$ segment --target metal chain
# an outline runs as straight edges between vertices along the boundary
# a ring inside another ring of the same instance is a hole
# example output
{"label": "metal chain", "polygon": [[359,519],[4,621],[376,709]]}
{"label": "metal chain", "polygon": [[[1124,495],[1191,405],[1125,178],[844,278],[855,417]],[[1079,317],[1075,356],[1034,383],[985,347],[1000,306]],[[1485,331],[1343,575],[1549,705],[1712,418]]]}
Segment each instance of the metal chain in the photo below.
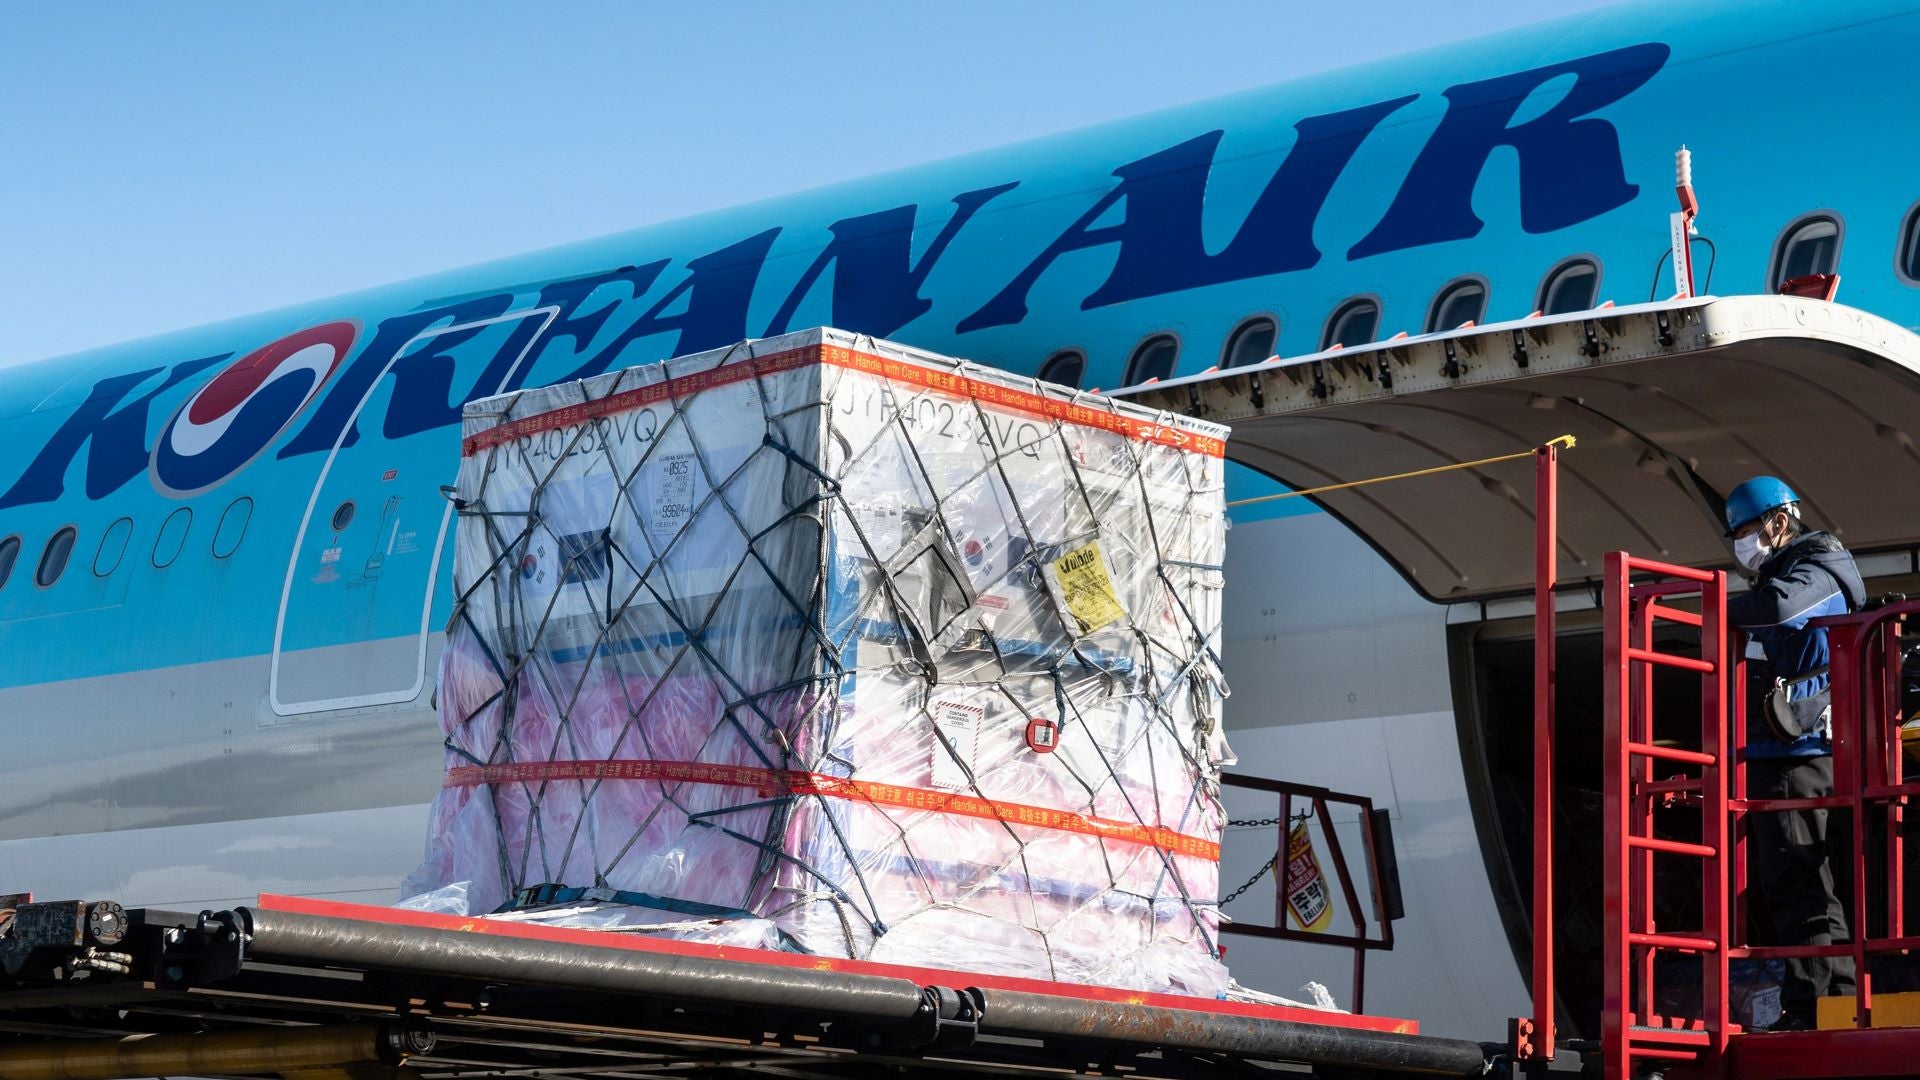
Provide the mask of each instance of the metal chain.
{"label": "metal chain", "polygon": [[1260,867],[1258,871],[1244,883],[1229,894],[1220,901],[1220,906],[1223,907],[1235,900],[1249,889],[1268,873],[1274,869],[1278,860],[1278,854],[1274,858],[1270,859]]}
{"label": "metal chain", "polygon": [[[1247,881],[1227,895],[1220,902],[1221,907],[1231,903],[1247,891],[1269,872],[1275,869],[1279,856],[1277,854],[1262,865]],[[1245,827],[1252,828],[1277,826],[1285,823],[1286,818],[1270,818],[1266,819],[1250,819],[1228,820],[1225,824],[1230,827]],[[1295,819],[1305,819],[1308,815],[1304,813],[1295,815]]]}

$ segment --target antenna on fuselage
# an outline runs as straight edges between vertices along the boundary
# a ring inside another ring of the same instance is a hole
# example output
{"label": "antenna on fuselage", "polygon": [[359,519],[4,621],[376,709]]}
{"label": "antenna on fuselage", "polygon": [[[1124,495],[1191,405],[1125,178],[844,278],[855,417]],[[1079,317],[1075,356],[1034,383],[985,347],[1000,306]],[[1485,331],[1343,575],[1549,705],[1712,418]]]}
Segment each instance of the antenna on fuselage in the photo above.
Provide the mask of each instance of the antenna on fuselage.
{"label": "antenna on fuselage", "polygon": [[1693,268],[1691,257],[1691,238],[1698,233],[1693,223],[1698,213],[1699,203],[1693,188],[1690,151],[1683,144],[1676,154],[1676,191],[1681,209],[1670,215],[1670,230],[1677,300],[1695,296]]}

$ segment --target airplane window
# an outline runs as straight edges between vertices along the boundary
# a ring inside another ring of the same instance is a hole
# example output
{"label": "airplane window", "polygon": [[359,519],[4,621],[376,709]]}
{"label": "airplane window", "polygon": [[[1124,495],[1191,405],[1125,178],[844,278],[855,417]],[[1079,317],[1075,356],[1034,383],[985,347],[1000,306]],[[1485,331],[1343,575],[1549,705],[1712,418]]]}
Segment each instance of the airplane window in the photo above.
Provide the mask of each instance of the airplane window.
{"label": "airplane window", "polygon": [[345,500],[337,506],[332,515],[331,522],[333,531],[338,532],[344,531],[350,524],[354,517],[356,509],[355,503],[351,500]]}
{"label": "airplane window", "polygon": [[100,577],[110,576],[120,564],[133,530],[133,523],[131,517],[122,517],[113,522],[103,533],[93,563],[93,572]]}
{"label": "airplane window", "polygon": [[1549,272],[1543,281],[1537,304],[1538,311],[1546,315],[1558,315],[1591,309],[1597,301],[1600,272],[1598,263],[1589,258],[1581,257],[1563,261]]}
{"label": "airplane window", "polygon": [[1169,377],[1173,374],[1179,353],[1179,340],[1171,334],[1157,334],[1148,337],[1137,346],[1129,361],[1125,383],[1129,385],[1136,385],[1152,379]]}
{"label": "airplane window", "polygon": [[1274,347],[1277,336],[1277,324],[1274,319],[1263,316],[1256,316],[1241,323],[1229,338],[1223,357],[1223,366],[1228,368],[1260,363],[1274,355]]}
{"label": "airplane window", "polygon": [[3,588],[9,579],[16,563],[21,546],[21,539],[19,535],[11,535],[0,541],[0,588]]}
{"label": "airplane window", "polygon": [[1901,277],[1910,285],[1920,285],[1920,204],[1908,212],[1904,223],[1899,248],[1896,254],[1896,265]]}
{"label": "airplane window", "polygon": [[1043,363],[1038,375],[1039,380],[1080,389],[1084,376],[1086,359],[1085,354],[1078,350],[1069,349],[1056,352]]}
{"label": "airplane window", "polygon": [[1477,278],[1457,279],[1445,286],[1437,293],[1430,312],[1426,329],[1428,333],[1455,329],[1470,321],[1477,323],[1484,317],[1488,294],[1485,282]]}
{"label": "airplane window", "polygon": [[1840,223],[1837,217],[1821,214],[1802,218],[1785,229],[1775,252],[1774,270],[1769,279],[1774,290],[1793,278],[1816,274],[1832,274],[1837,268],[1841,239]]}
{"label": "airplane window", "polygon": [[77,529],[70,525],[59,529],[50,537],[42,553],[35,577],[37,585],[47,588],[58,581],[66,569],[77,535]]}
{"label": "airplane window", "polygon": [[178,507],[165,519],[157,535],[152,555],[152,561],[155,568],[167,568],[176,560],[184,546],[191,524],[191,510],[186,507]]}
{"label": "airplane window", "polygon": [[223,513],[212,542],[212,553],[216,558],[224,559],[232,555],[241,543],[252,513],[253,501],[250,497],[240,496],[233,501]]}
{"label": "airplane window", "polygon": [[1380,306],[1376,300],[1365,297],[1357,297],[1348,300],[1338,307],[1328,321],[1321,348],[1326,349],[1336,346],[1351,347],[1370,343],[1375,340],[1380,316]]}

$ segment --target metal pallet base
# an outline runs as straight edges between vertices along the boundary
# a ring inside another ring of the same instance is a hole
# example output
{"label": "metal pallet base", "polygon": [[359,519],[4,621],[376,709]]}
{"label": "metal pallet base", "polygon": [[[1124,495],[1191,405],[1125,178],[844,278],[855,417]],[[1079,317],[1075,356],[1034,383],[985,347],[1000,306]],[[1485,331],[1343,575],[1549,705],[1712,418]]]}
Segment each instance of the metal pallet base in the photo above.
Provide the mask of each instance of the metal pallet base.
{"label": "metal pallet base", "polygon": [[461,1077],[823,1076],[1078,1073],[1178,1078],[1297,1073],[1301,1065],[1329,1078],[1480,1074],[1484,1057],[1478,1044],[1419,1035],[1412,1021],[1252,1005],[509,923],[269,896],[254,906],[214,914],[127,910],[104,937],[88,927],[116,905],[55,905],[30,934],[0,937],[0,1077],[69,1079],[179,1073],[304,1076],[314,1080],[364,1080],[386,1076]]}

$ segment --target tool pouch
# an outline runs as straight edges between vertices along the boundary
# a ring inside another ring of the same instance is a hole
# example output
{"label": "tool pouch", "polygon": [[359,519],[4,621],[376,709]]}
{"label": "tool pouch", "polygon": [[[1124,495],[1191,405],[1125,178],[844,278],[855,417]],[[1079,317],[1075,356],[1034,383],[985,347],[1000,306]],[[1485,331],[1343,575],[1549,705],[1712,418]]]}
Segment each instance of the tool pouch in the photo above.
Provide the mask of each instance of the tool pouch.
{"label": "tool pouch", "polygon": [[1822,666],[1789,680],[1777,678],[1765,698],[1760,713],[1763,722],[1773,737],[1785,743],[1792,743],[1810,733],[1825,732],[1831,699],[1830,686],[1802,698],[1791,698],[1793,686],[1827,674],[1829,667]]}

